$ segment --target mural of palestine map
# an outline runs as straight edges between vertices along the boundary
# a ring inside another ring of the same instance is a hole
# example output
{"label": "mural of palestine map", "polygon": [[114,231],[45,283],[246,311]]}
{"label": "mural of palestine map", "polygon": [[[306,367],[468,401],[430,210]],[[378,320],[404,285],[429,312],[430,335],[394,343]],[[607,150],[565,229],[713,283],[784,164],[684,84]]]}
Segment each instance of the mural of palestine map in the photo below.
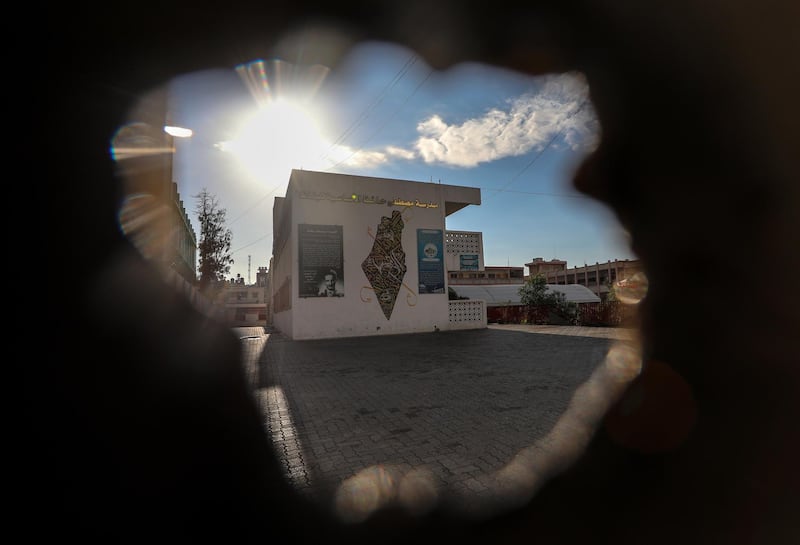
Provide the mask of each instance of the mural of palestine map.
{"label": "mural of palestine map", "polygon": [[393,309],[407,269],[405,262],[405,254],[403,250],[401,240],[404,224],[400,211],[393,211],[391,218],[383,216],[378,227],[371,252],[362,263],[362,269],[375,292],[377,299],[386,318],[390,319]]}

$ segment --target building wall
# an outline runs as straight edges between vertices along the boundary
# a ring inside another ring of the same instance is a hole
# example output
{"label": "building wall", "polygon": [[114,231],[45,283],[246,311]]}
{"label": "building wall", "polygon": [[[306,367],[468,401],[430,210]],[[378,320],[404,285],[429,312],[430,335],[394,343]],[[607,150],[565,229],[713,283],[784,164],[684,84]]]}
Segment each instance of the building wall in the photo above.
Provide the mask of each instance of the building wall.
{"label": "building wall", "polygon": [[238,284],[231,282],[226,284],[218,297],[218,301],[225,309],[225,317],[228,323],[235,326],[262,326],[267,325],[268,305],[266,286]]}
{"label": "building wall", "polygon": [[269,275],[267,267],[258,267],[256,278],[256,286],[267,288],[269,280]]}
{"label": "building wall", "polygon": [[[444,262],[445,207],[442,185],[436,184],[301,171],[293,171],[287,191],[287,198],[275,204],[282,219],[290,212],[291,219],[285,233],[276,232],[276,239],[282,236],[287,239],[276,254],[272,272],[275,298],[288,297],[279,307],[277,300],[274,305],[274,325],[293,339],[302,339],[406,333],[450,329],[446,266]],[[361,263],[375,250],[381,221],[389,222],[395,211],[402,223],[401,242],[405,257],[406,270],[392,309],[383,309]],[[323,246],[310,251],[307,243],[301,256],[300,239],[302,225],[319,227],[319,232],[341,228],[342,267],[337,289],[342,296],[300,296],[312,281],[319,281],[307,267],[300,271],[300,262],[326,251]],[[441,293],[420,293],[420,262],[418,258],[418,229],[441,231],[440,256],[442,285]]]}
{"label": "building wall", "polygon": [[602,298],[607,297],[609,284],[631,277],[637,273],[642,272],[643,268],[639,260],[626,260],[609,261],[602,263],[597,262],[593,265],[588,265],[547,272],[546,276],[548,284],[579,284],[585,286]]}
{"label": "building wall", "polygon": [[166,251],[165,262],[187,280],[192,283],[196,281],[196,258],[197,248],[196,235],[185,209],[183,201],[177,187],[177,183],[173,182],[172,187],[170,209],[171,223],[170,232],[172,240]]}
{"label": "building wall", "polygon": [[488,308],[485,301],[481,300],[452,300],[448,302],[449,312],[449,329],[453,330],[458,329],[470,329],[485,328],[488,322],[487,317],[487,312]]}
{"label": "building wall", "polygon": [[272,322],[275,327],[289,337],[293,337],[293,326],[291,310],[292,306],[292,278],[293,264],[295,252],[292,251],[296,240],[292,237],[291,210],[291,199],[276,196],[273,209],[273,257],[270,269],[270,287],[272,294]]}
{"label": "building wall", "polygon": [[541,274],[546,276],[552,273],[565,270],[567,266],[567,262],[562,260],[554,259],[547,261],[540,257],[536,257],[531,262],[524,264],[529,270],[529,276],[534,276],[538,274]]}
{"label": "building wall", "polygon": [[145,257],[160,267],[173,270],[191,284],[196,280],[196,235],[187,216],[177,183],[173,180],[174,138],[164,131],[164,126],[169,124],[168,113],[168,93],[164,88],[153,90],[137,104],[129,114],[128,122],[118,130],[112,140],[112,151],[123,182],[124,199],[119,210],[121,226],[126,235]]}
{"label": "building wall", "polygon": [[448,271],[484,271],[484,260],[482,232],[466,231],[446,231],[446,267]]}
{"label": "building wall", "polygon": [[451,286],[464,285],[473,285],[482,284],[486,285],[497,284],[517,284],[522,285],[524,282],[524,271],[522,267],[502,266],[488,266],[482,271],[448,271],[449,282]]}

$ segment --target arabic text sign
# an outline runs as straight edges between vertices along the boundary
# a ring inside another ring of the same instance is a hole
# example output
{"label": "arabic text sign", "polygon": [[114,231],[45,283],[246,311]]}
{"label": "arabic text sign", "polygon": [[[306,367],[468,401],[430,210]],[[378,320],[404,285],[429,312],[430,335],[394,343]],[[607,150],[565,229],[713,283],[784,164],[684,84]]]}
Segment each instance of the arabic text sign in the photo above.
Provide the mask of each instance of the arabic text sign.
{"label": "arabic text sign", "polygon": [[434,209],[439,208],[439,204],[432,201],[421,201],[418,199],[409,200],[396,198],[392,199],[387,199],[371,195],[353,193],[347,194],[336,195],[326,192],[300,192],[298,197],[306,199],[321,200],[336,202],[341,202],[384,205],[391,206],[412,207]]}

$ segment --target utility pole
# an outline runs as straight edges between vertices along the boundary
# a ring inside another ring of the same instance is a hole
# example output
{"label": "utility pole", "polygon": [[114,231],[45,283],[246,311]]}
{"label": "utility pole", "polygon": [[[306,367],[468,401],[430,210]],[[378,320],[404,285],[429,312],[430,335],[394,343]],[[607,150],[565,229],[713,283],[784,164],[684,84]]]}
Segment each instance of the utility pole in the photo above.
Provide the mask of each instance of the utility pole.
{"label": "utility pole", "polygon": [[248,255],[248,285],[252,284],[251,283],[251,255]]}

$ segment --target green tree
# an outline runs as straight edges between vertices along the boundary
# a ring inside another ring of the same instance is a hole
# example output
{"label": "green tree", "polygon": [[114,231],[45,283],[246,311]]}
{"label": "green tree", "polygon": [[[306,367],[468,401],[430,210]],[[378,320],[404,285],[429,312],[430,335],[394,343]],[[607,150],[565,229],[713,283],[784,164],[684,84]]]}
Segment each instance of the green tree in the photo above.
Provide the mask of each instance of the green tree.
{"label": "green tree", "polygon": [[225,226],[226,216],[226,210],[220,206],[216,196],[211,193],[204,187],[195,197],[196,203],[195,211],[200,225],[200,239],[198,245],[198,262],[199,284],[200,290],[204,292],[214,291],[225,278],[230,271],[230,265],[234,263],[231,254],[232,231]]}
{"label": "green tree", "polygon": [[[542,274],[538,274],[530,277],[519,290],[522,304],[528,307],[530,316],[535,316],[540,315],[542,311],[555,311],[574,323],[577,318],[577,306],[575,303],[567,302],[564,293],[551,291],[547,286],[546,278]],[[544,317],[540,316],[539,319],[544,319]]]}
{"label": "green tree", "polygon": [[521,303],[529,307],[536,306],[555,306],[558,301],[558,295],[548,289],[546,279],[541,273],[528,278],[519,291],[521,299]]}
{"label": "green tree", "polygon": [[606,283],[608,290],[606,296],[605,302],[609,302],[613,303],[618,301],[618,297],[617,297],[615,284],[610,281]]}

